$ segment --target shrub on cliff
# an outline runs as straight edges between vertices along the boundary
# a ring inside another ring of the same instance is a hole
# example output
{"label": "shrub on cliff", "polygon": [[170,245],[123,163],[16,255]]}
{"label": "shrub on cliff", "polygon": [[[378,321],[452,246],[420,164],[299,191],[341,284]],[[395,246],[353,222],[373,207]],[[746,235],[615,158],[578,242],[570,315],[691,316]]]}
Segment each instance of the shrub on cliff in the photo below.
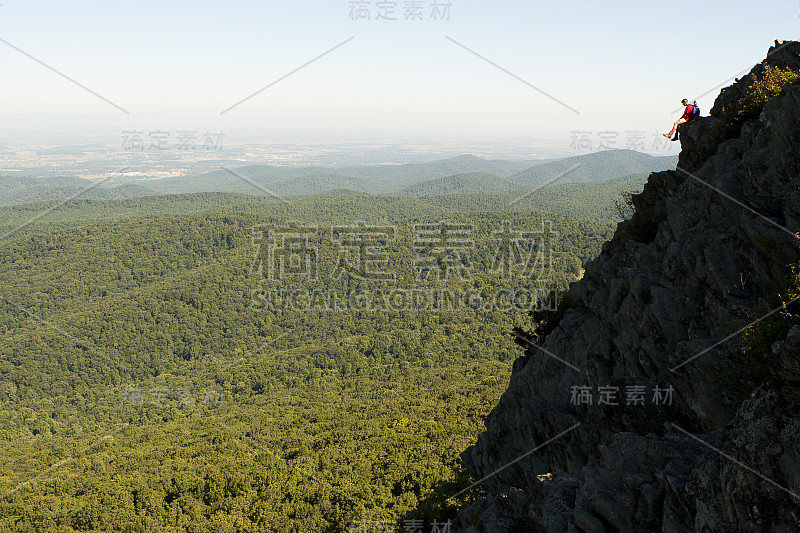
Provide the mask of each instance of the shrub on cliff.
{"label": "shrub on cliff", "polygon": [[754,79],[747,88],[745,96],[738,99],[734,105],[724,106],[723,111],[725,118],[731,126],[739,125],[746,120],[757,118],[761,112],[765,103],[770,99],[780,94],[786,84],[795,84],[800,82],[800,71],[786,68],[766,66],[761,76]]}
{"label": "shrub on cliff", "polygon": [[641,192],[639,191],[634,192],[631,185],[628,185],[620,192],[620,196],[616,198],[612,198],[615,210],[619,218],[623,220],[630,220],[633,216],[635,212],[635,207],[632,198],[634,194],[638,194]]}

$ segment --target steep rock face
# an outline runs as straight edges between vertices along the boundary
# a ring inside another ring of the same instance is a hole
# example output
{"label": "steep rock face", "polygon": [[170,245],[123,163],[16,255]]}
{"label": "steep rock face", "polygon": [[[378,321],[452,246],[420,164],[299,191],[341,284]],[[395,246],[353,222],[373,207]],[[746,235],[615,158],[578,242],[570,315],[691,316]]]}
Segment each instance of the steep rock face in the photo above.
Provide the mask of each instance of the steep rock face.
{"label": "steep rock face", "polygon": [[[618,226],[616,234],[569,292],[572,304],[555,329],[537,346],[531,345],[515,366],[508,388],[486,421],[486,432],[461,457],[475,479],[483,478],[487,496],[459,514],[462,531],[800,531],[800,326],[772,346],[768,383],[751,363],[741,344],[741,330],[786,301],[787,267],[800,259],[796,234],[800,229],[800,85],[790,85],[766,103],[758,119],[744,123],[737,138],[725,139],[722,108],[742,98],[748,84],[769,65],[800,68],[800,43],[786,42],[772,47],[765,61],[720,94],[710,115],[681,127],[682,151],[677,170],[652,174],[642,193],[634,198],[636,215]],[[576,401],[581,386],[592,395],[592,403]],[[655,389],[671,391],[672,398],[654,397]],[[632,403],[635,387],[646,392]],[[544,473],[553,473],[552,479],[538,480]],[[619,405],[598,404],[602,398]]]}

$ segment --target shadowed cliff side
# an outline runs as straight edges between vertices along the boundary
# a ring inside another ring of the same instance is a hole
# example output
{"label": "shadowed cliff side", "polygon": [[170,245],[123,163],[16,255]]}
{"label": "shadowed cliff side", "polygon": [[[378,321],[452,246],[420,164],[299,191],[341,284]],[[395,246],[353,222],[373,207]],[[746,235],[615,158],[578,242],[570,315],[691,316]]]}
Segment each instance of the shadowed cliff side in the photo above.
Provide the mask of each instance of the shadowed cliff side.
{"label": "shadowed cliff side", "polygon": [[[710,115],[680,126],[682,152],[676,170],[651,174],[643,192],[633,198],[636,211],[631,220],[621,223],[612,239],[565,297],[569,307],[557,326],[535,347],[532,343],[516,364],[507,390],[486,421],[486,432],[461,456],[471,475],[485,487],[487,496],[459,514],[461,531],[587,531],[800,531],[800,335],[797,275],[793,268],[800,258],[796,234],[800,229],[800,85],[790,83],[755,105],[757,82],[775,73],[800,71],[800,42],[775,43],[765,60],[718,96]],[[552,479],[536,477],[551,472]]]}

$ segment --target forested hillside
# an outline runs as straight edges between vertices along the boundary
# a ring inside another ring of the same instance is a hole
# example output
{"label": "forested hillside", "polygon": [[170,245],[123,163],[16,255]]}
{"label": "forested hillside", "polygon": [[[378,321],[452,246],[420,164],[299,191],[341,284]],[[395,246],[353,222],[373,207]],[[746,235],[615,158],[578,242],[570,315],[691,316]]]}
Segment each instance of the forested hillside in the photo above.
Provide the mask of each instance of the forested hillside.
{"label": "forested hillside", "polygon": [[[281,199],[263,193],[258,196],[230,193],[203,193],[140,197],[121,200],[95,200],[82,198],[0,207],[0,235],[13,230],[16,234],[41,231],[43,223],[49,228],[86,224],[101,220],[118,220],[127,218],[173,214],[216,213],[222,212],[241,215],[267,210],[278,216],[323,223],[359,220],[371,213],[368,218],[383,221],[416,216],[447,217],[459,214],[490,213],[517,213],[538,212],[614,224],[620,220],[611,200],[628,187],[639,191],[646,179],[646,175],[634,175],[607,181],[599,184],[573,183],[545,187],[532,192],[521,191],[437,194],[415,198],[371,195],[349,191],[333,191],[313,196],[290,197]],[[48,214],[34,224],[27,224],[44,212]]]}
{"label": "forested hillside", "polygon": [[[611,235],[612,225],[546,213],[509,211],[510,196],[450,195],[417,199],[335,193],[311,198],[275,199],[219,194],[173,196],[112,201],[78,200],[60,206],[29,225],[23,224],[54,203],[8,207],[1,211],[3,234],[23,226],[0,242],[0,434],[4,442],[0,475],[0,531],[210,531],[341,531],[357,520],[446,519],[478,493],[446,499],[471,483],[460,465],[458,453],[478,436],[484,418],[505,387],[518,349],[508,331],[527,315],[525,294],[541,296],[543,306],[552,305],[552,291],[563,291]],[[267,272],[269,234],[293,227],[313,228],[309,241],[318,265],[315,278],[271,279]],[[340,236],[368,226],[392,235],[380,241],[386,262],[373,267],[396,275],[388,283],[341,274],[342,264],[353,265],[354,256],[344,254]],[[454,265],[450,253],[420,269],[424,231],[444,232],[464,230],[468,243]],[[503,231],[532,239],[537,275],[521,280],[508,278],[521,263],[502,264]],[[314,305],[264,296],[289,289],[335,295]],[[441,295],[442,300],[397,304],[396,295]],[[507,294],[528,287],[518,298]]]}

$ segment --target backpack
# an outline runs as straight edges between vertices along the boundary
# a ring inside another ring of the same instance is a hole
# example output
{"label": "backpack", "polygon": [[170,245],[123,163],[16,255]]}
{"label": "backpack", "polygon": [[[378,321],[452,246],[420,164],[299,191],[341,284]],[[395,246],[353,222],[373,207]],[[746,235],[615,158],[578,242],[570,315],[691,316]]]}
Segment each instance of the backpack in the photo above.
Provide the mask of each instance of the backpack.
{"label": "backpack", "polygon": [[690,115],[690,118],[693,119],[699,116],[700,114],[700,110],[695,100],[692,105],[693,105],[693,108]]}

